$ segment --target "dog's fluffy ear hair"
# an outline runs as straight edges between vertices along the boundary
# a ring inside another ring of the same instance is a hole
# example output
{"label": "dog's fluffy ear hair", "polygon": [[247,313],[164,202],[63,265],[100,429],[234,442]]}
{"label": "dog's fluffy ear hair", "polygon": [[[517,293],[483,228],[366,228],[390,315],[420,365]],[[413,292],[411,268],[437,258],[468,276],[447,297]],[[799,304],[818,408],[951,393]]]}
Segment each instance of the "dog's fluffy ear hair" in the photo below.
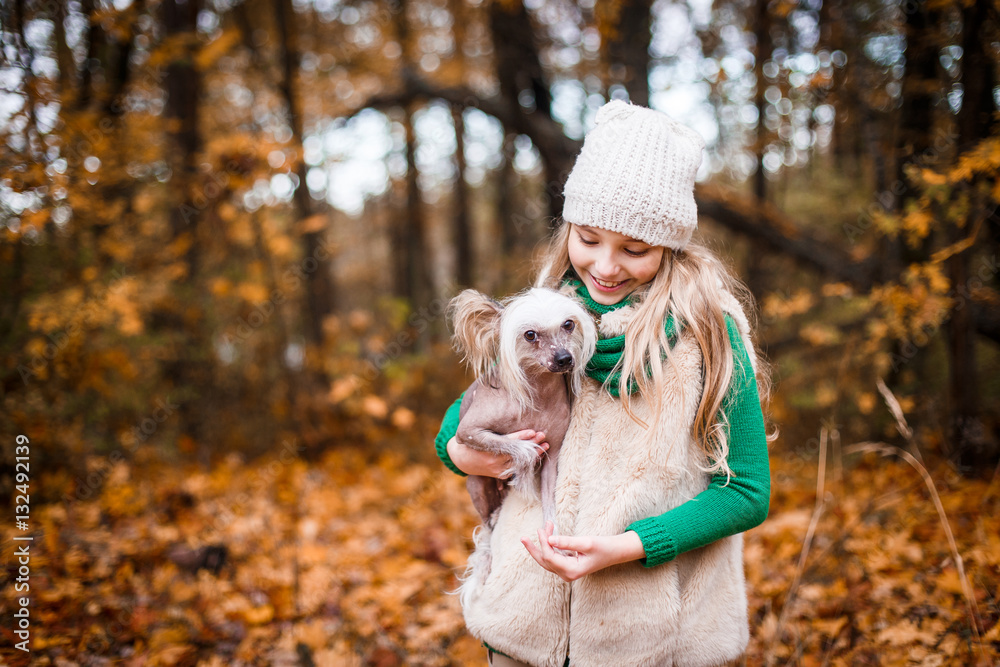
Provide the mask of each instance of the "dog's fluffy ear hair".
{"label": "dog's fluffy ear hair", "polygon": [[496,363],[499,350],[501,304],[487,296],[468,288],[453,298],[448,304],[448,318],[452,323],[454,332],[452,337],[455,348],[464,355],[464,360],[477,377],[483,376]]}

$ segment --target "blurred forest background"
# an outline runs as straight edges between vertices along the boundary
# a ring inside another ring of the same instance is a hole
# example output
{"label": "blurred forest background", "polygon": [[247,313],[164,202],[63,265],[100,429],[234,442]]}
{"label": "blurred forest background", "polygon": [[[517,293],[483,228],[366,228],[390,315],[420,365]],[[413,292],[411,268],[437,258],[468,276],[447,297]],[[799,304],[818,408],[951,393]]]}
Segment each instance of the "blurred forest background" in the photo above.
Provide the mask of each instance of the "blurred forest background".
{"label": "blurred forest background", "polygon": [[[752,636],[747,664],[997,664],[1000,654],[1000,301],[997,254],[1000,237],[1000,3],[990,0],[1,0],[0,5],[0,384],[4,498],[31,491],[33,652],[14,650],[14,520],[5,521],[1,655],[13,664],[173,664],[420,665],[485,664],[485,651],[465,633],[454,590],[475,521],[461,481],[436,462],[432,442],[444,410],[470,380],[449,345],[444,306],[465,285],[499,296],[527,286],[534,252],[561,211],[563,183],[597,108],[613,97],[659,108],[697,129],[709,144],[697,188],[701,233],[749,284],[757,301],[757,341],[774,366],[775,392],[765,407],[781,433],[771,452],[774,486],[770,519],[746,536]],[[15,488],[14,446],[18,433],[31,438],[30,485]]]}

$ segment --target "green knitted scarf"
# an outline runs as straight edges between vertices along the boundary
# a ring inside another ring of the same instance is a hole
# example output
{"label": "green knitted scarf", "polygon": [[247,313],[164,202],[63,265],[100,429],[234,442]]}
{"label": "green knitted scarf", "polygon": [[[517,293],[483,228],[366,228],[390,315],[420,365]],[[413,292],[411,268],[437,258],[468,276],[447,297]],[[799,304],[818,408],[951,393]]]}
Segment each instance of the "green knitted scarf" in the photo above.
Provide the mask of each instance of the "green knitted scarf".
{"label": "green knitted scarf", "polygon": [[[604,385],[615,398],[620,397],[621,369],[615,369],[624,353],[625,333],[611,338],[598,338],[596,352],[587,365],[586,374]],[[563,283],[575,287],[577,295],[589,311],[595,315],[599,323],[602,316],[638,301],[636,291],[617,303],[610,305],[599,304],[592,299],[585,285],[570,272],[563,276]],[[665,332],[670,346],[676,341],[677,329],[672,313],[665,320]],[[633,394],[638,391],[638,386],[634,379],[630,379],[628,393]],[[647,376],[651,376],[652,370],[647,366]]]}

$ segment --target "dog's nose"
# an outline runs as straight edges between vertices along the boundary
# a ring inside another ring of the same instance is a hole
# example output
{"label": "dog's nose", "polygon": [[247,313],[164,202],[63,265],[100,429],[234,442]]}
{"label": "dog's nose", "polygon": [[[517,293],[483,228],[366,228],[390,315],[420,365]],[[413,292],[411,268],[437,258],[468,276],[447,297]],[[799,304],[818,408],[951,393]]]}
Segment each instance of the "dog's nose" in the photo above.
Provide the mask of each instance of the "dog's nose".
{"label": "dog's nose", "polygon": [[557,351],[554,357],[554,361],[557,368],[561,370],[571,367],[573,363],[573,358],[571,353],[564,349]]}

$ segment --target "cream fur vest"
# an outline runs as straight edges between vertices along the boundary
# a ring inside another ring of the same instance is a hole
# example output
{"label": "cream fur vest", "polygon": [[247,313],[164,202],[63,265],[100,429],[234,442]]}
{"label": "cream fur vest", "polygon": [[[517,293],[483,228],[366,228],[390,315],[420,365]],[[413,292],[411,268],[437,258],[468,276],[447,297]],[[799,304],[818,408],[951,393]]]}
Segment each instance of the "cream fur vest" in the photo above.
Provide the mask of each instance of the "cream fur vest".
{"label": "cream fur vest", "polygon": [[[489,541],[492,561],[489,575],[463,595],[465,621],[470,632],[493,648],[537,667],[563,667],[568,654],[572,667],[645,666],[712,666],[741,656],[749,639],[741,534],[725,538],[651,569],[636,561],[607,568],[569,584],[539,566],[519,542],[520,536],[534,536],[543,523],[540,503],[521,494],[508,493]],[[700,459],[690,433],[700,397],[702,381],[702,356],[692,336],[682,334],[672,350],[678,372],[665,362],[664,409],[654,432],[647,431],[626,414],[620,401],[601,389],[599,383],[587,377],[573,407],[571,422],[560,453],[557,487],[557,519],[560,532],[569,535],[614,535],[623,532],[631,522],[660,514],[689,500],[706,488],[711,477],[698,468]],[[635,309],[628,306],[603,316],[600,328],[605,337],[621,334]],[[723,309],[734,317],[754,366],[756,362],[744,313],[736,300],[727,294]],[[633,410],[649,424],[652,412],[645,402],[633,399]],[[479,550],[469,558],[474,563]]]}

